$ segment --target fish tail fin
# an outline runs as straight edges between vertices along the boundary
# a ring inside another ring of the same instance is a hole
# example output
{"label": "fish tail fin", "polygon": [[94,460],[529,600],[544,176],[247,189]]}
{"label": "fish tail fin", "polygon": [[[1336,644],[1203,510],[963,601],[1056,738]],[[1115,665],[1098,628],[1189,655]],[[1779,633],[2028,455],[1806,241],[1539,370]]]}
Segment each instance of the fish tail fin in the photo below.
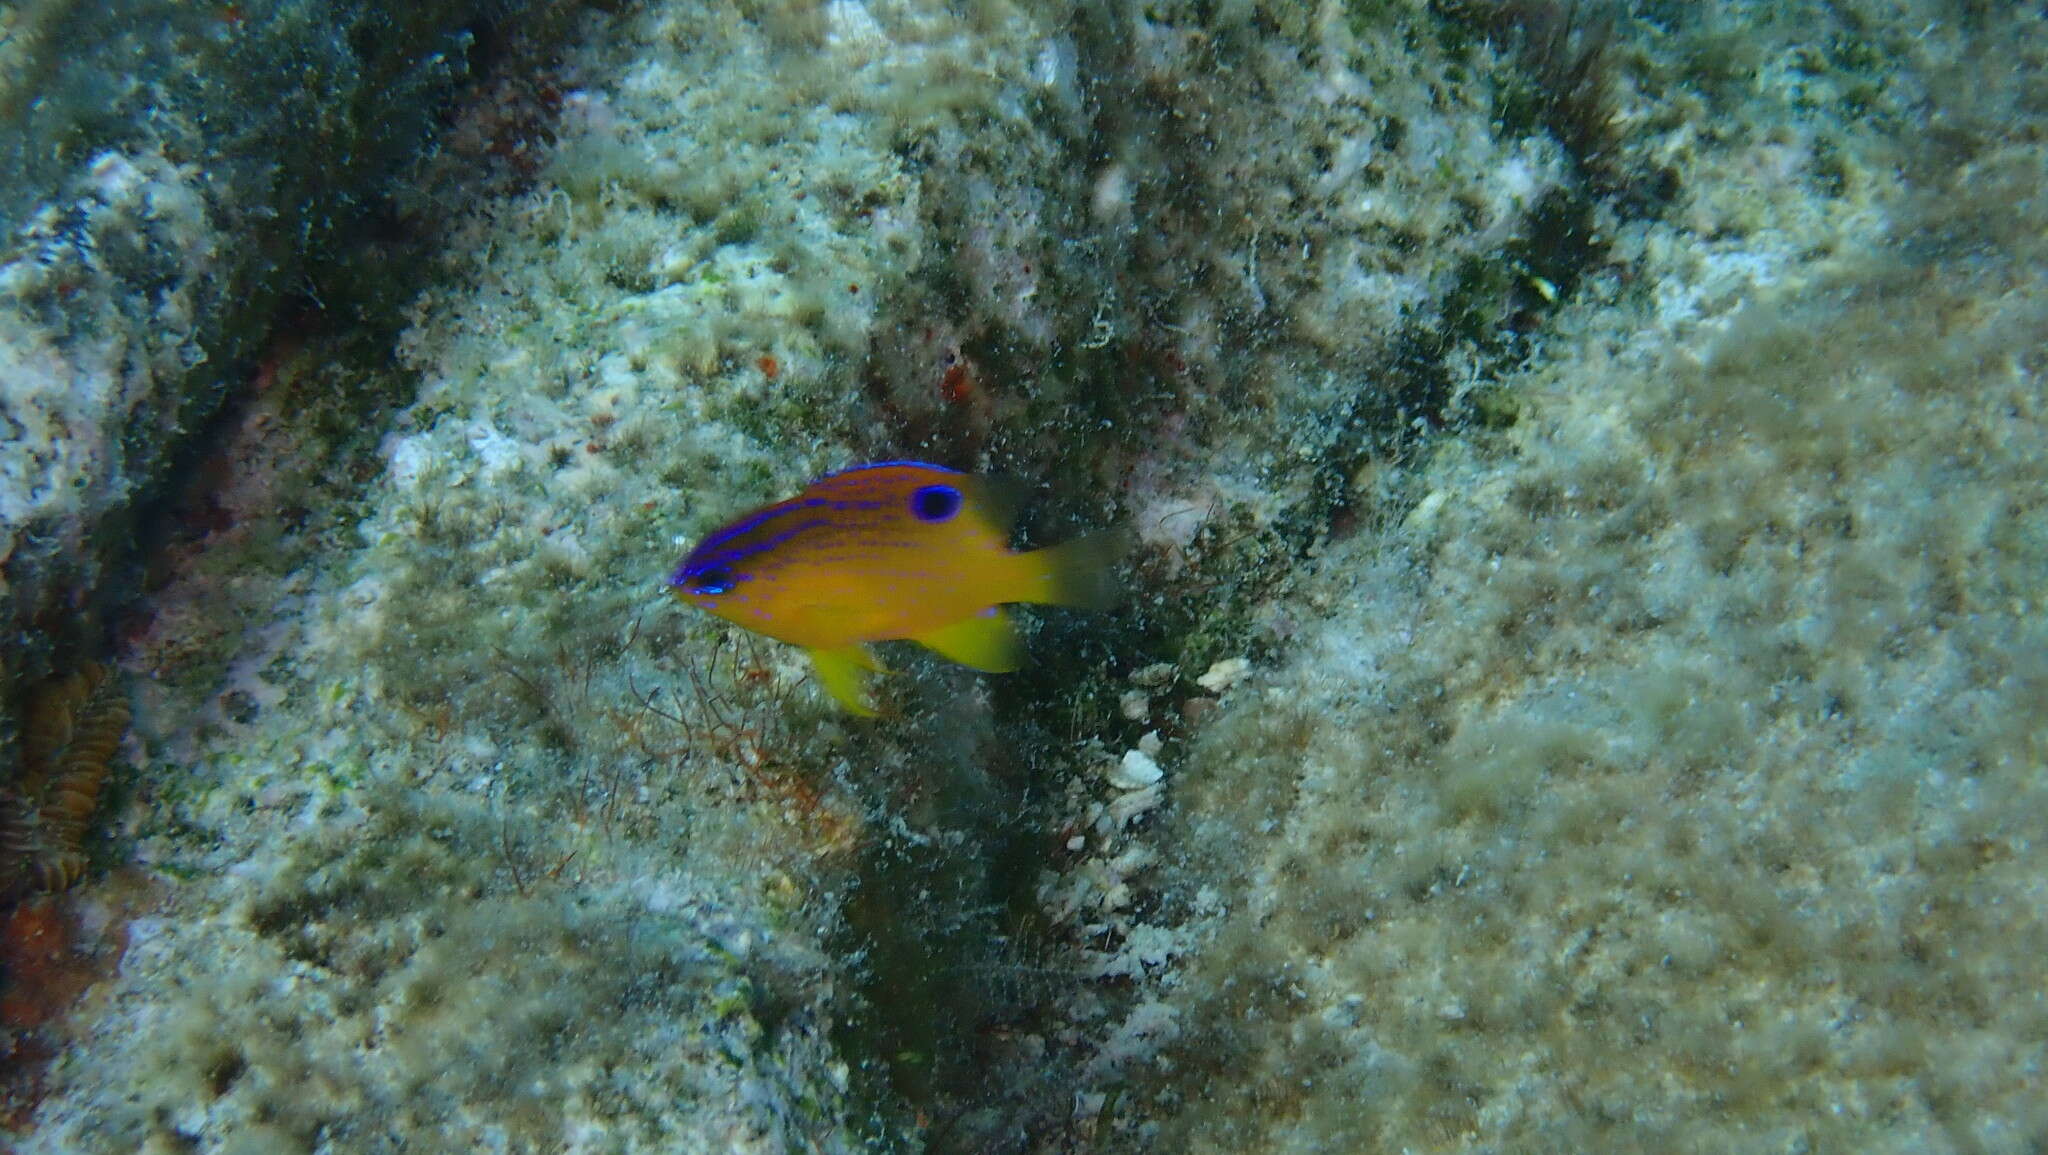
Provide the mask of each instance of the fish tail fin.
{"label": "fish tail fin", "polygon": [[1111,609],[1120,599],[1121,590],[1115,568],[1130,548],[1130,533],[1122,526],[1082,535],[1073,540],[1021,555],[1031,566],[1031,592],[1017,600],[1097,610]]}

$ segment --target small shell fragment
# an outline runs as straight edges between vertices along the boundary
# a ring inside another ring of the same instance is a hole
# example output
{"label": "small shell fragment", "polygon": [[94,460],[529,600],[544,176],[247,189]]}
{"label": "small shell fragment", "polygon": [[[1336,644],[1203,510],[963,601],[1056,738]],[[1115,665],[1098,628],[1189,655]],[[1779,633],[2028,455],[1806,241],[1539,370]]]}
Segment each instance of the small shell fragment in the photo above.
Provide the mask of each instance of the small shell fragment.
{"label": "small shell fragment", "polygon": [[1426,532],[1434,526],[1447,499],[1445,491],[1439,490],[1432,492],[1422,499],[1406,517],[1403,522],[1403,529],[1408,532],[1418,534]]}

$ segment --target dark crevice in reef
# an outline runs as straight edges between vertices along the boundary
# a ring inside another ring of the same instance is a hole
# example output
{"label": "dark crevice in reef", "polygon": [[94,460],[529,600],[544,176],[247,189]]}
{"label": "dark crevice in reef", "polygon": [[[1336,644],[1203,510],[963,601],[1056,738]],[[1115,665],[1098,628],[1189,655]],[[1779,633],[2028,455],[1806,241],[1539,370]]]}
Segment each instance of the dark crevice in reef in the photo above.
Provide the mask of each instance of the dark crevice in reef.
{"label": "dark crevice in reef", "polygon": [[[871,767],[872,821],[898,830],[866,847],[834,954],[851,960],[856,996],[836,1038],[842,1055],[864,1064],[872,1101],[921,1116],[928,1151],[1021,1151],[1068,1124],[1086,1050],[1056,1040],[1057,1001],[1082,985],[1079,942],[1039,914],[1037,880],[1063,854],[1058,770],[1073,767],[1073,734],[1104,734],[1117,718],[1112,666],[1121,674],[1131,653],[1170,655],[1178,616],[1131,603],[1108,612],[1028,611],[1030,667],[988,679],[902,653],[904,707],[895,723],[864,734],[850,764]],[[1048,545],[1106,525],[1115,495],[1102,480],[1145,449],[1137,441],[1159,411],[1187,407],[1190,379],[1176,368],[1163,324],[1186,294],[1215,291],[1205,279],[1182,280],[1174,270],[1203,267],[1223,226],[1213,121],[1195,88],[1152,91],[1139,82],[1127,35],[1104,9],[1076,14],[1082,110],[1045,110],[1041,125],[1067,160],[1035,194],[1047,234],[1067,239],[1030,255],[1058,335],[1042,342],[977,306],[967,273],[945,262],[925,271],[917,299],[892,303],[910,327],[935,317],[959,320],[959,349],[992,394],[1024,381],[1040,387],[996,400],[1019,410],[978,428],[969,412],[936,404],[929,382],[910,382],[883,358],[871,367],[868,392],[891,436],[867,447],[878,456],[919,456],[972,469],[986,461],[1033,484],[1021,511],[1023,540]],[[950,197],[963,184],[956,169],[1007,171],[1001,137],[962,146],[967,156],[926,173],[936,231],[964,238],[983,223]],[[1094,179],[1120,161],[1132,175],[1135,228],[1105,226],[1089,209]],[[962,699],[987,693],[990,708]]]}
{"label": "dark crevice in reef", "polygon": [[1344,412],[1329,418],[1339,432],[1314,479],[1314,494],[1294,536],[1302,550],[1348,510],[1350,479],[1369,461],[1406,455],[1426,438],[1457,430],[1511,425],[1515,418],[1514,401],[1486,383],[1460,397],[1447,368],[1449,355],[1462,349],[1475,354],[1488,382],[1526,359],[1552,313],[1574,293],[1585,273],[1604,259],[1608,244],[1594,230],[1595,201],[1584,190],[1558,189],[1548,194],[1532,213],[1524,231],[1504,249],[1466,262],[1434,322],[1402,332],[1377,374],[1384,387],[1355,393]]}
{"label": "dark crevice in reef", "polygon": [[[1041,913],[1038,883],[1064,852],[1062,774],[1074,766],[1074,734],[1104,734],[1104,719],[1116,716],[1114,668],[1148,626],[1132,605],[1099,611],[1034,607],[1014,614],[1032,659],[1024,669],[998,677],[978,674],[905,645],[884,647],[894,714],[885,725],[856,729],[844,772],[867,803],[872,838],[858,849],[842,930],[829,947],[847,966],[854,990],[834,1036],[840,1054],[860,1070],[870,1108],[870,1142],[889,1150],[898,1135],[915,1129],[929,1152],[1019,1152],[1066,1124],[1086,1050],[1054,1039],[1058,1002],[1081,985],[1080,942]],[[1042,544],[1067,540],[1101,525],[1086,496],[1054,492],[1020,510],[1022,540]],[[1044,1042],[1034,1050],[1019,1041],[1032,1035]]]}
{"label": "dark crevice in reef", "polygon": [[[462,86],[439,94],[419,112],[427,123],[413,159],[390,171],[369,174],[353,189],[328,191],[342,206],[316,215],[295,258],[299,271],[284,291],[255,299],[244,311],[237,352],[209,366],[218,398],[193,429],[172,441],[161,482],[138,495],[116,527],[126,548],[114,561],[102,592],[113,605],[154,591],[206,536],[226,523],[216,493],[234,467],[235,440],[254,410],[262,409],[288,425],[296,452],[320,459],[281,463],[318,490],[285,494],[271,514],[290,532],[330,529],[352,493],[371,477],[370,456],[390,417],[411,398],[412,382],[392,366],[391,353],[413,299],[440,270],[446,224],[453,218],[440,206],[474,202],[480,190],[504,190],[530,180],[560,104],[548,79],[553,34],[567,5],[555,4],[549,17],[515,31],[481,17],[448,34],[448,44],[460,46]],[[435,146],[464,110],[491,101],[493,134],[476,150]],[[377,59],[390,27],[373,22],[354,27],[348,43],[362,59]]]}
{"label": "dark crevice in reef", "polygon": [[871,822],[894,829],[866,846],[844,909],[847,926],[832,951],[849,963],[858,992],[835,1034],[840,1052],[861,1068],[877,1118],[870,1139],[883,1146],[912,1120],[889,1117],[902,1110],[921,1120],[926,1150],[996,1152],[1016,1149],[1025,1135],[1053,1125],[1078,1058],[1049,1043],[1044,1054],[1026,1055],[1012,1041],[1043,1026],[1057,997],[1078,980],[1072,946],[1048,930],[1038,913],[1035,884],[1046,863],[1053,815],[1045,770],[1059,756],[1052,735],[1024,721],[989,722],[986,712],[956,708],[936,699],[963,691],[962,674],[933,667],[913,693],[922,699],[898,727],[866,736],[852,764],[873,766]]}
{"label": "dark crevice in reef", "polygon": [[[1514,43],[1513,71],[1500,79],[1504,132],[1549,131],[1570,154],[1576,179],[1546,196],[1507,246],[1464,263],[1439,309],[1390,341],[1380,360],[1338,368],[1363,386],[1316,422],[1318,458],[1303,474],[1308,490],[1270,527],[1218,523],[1199,542],[1204,569],[1107,616],[1035,613],[1031,669],[987,680],[914,660],[901,721],[858,738],[876,824],[905,821],[865,850],[837,953],[854,964],[855,999],[837,1037],[842,1053],[864,1064],[879,1120],[903,1109],[923,1118],[930,1151],[1009,1151],[1060,1133],[1084,1055],[1053,1042],[1057,1000],[1080,985],[1077,944],[1036,914],[1036,878],[1058,859],[1056,782],[1041,768],[1071,766],[1074,732],[1134,741],[1144,725],[1124,723],[1115,705],[1121,675],[1154,660],[1177,661],[1188,678],[1213,659],[1259,653],[1252,615],[1290,568],[1353,515],[1351,479],[1370,461],[1401,460],[1437,435],[1513,424],[1516,404],[1496,387],[1459,390],[1448,365],[1475,359],[1488,379],[1523,361],[1553,315],[1606,256],[1595,215],[1654,215],[1674,188],[1670,174],[1630,172],[1611,132],[1611,25],[1561,5],[1443,3],[1433,12],[1439,34]],[[1044,118],[1069,162],[1038,195],[1045,230],[1072,240],[1032,256],[1059,334],[1043,344],[978,308],[966,273],[942,262],[913,300],[891,302],[909,326],[935,316],[960,319],[959,351],[995,390],[1015,381],[1086,383],[1049,402],[1034,390],[1021,414],[987,429],[918,395],[883,358],[871,363],[869,392],[890,434],[869,447],[879,456],[921,456],[973,469],[986,460],[1046,484],[1026,505],[1034,543],[1057,541],[1104,520],[1104,480],[1145,452],[1159,412],[1188,413],[1190,440],[1206,437],[1198,389],[1207,372],[1181,363],[1167,320],[1194,294],[1217,297],[1231,407],[1256,403],[1256,366],[1289,340],[1271,319],[1233,308],[1218,268],[1234,246],[1231,179],[1214,158],[1239,154],[1209,87],[1144,83],[1121,27],[1084,8],[1070,30],[1080,55],[1085,129],[1058,114]],[[927,166],[937,232],[963,235],[978,222],[946,199],[962,168],[999,170],[1000,136],[978,157]],[[1105,228],[1087,209],[1093,176],[1120,162],[1130,174],[1133,228]],[[1006,1041],[1040,1034],[1046,1049],[1027,1062]],[[989,693],[993,710],[959,706],[960,694]],[[1236,50],[1225,36],[1211,50],[1221,59]],[[876,1130],[877,1140],[909,1121],[893,1119]]]}
{"label": "dark crevice in reef", "polygon": [[1525,228],[1500,251],[1467,261],[1436,317],[1399,335],[1386,361],[1375,368],[1384,388],[1360,391],[1329,421],[1340,431],[1314,478],[1312,498],[1290,534],[1305,554],[1319,536],[1350,518],[1349,481],[1368,461],[1403,458],[1426,438],[1470,428],[1503,427],[1515,421],[1514,399],[1485,384],[1460,396],[1449,375],[1448,357],[1461,349],[1476,355],[1483,381],[1492,382],[1526,358],[1550,317],[1574,294],[1585,274],[1604,260],[1609,246],[1595,225],[1603,205],[1623,220],[1653,217],[1674,199],[1678,177],[1672,170],[1630,170],[1613,125],[1613,11],[1545,0],[1440,0],[1432,7],[1446,31],[1480,35],[1511,46],[1513,70],[1498,83],[1498,119],[1504,135],[1540,126],[1562,145],[1574,168],[1575,183],[1549,192],[1531,213]]}
{"label": "dark crevice in reef", "polygon": [[1508,49],[1514,72],[1502,78],[1497,94],[1496,117],[1503,135],[1517,135],[1537,127],[1549,133],[1564,149],[1590,197],[1609,201],[1624,219],[1655,215],[1674,195],[1677,176],[1671,169],[1638,170],[1628,167],[1617,128],[1614,73],[1618,65],[1614,49],[1619,5],[1613,0],[1585,4],[1560,0],[1434,0],[1431,7],[1447,34],[1477,36]]}
{"label": "dark crevice in reef", "polygon": [[[1059,772],[1073,766],[1073,733],[1101,734],[1115,713],[1115,686],[1105,677],[1115,655],[1160,652],[1167,641],[1158,617],[1130,604],[1102,614],[1054,609],[1021,612],[1032,664],[1004,677],[981,677],[898,649],[900,717],[861,736],[849,765],[870,767],[871,822],[896,829],[863,849],[835,956],[848,959],[856,994],[835,1038],[841,1054],[862,1067],[878,1120],[906,1111],[921,1120],[925,1150],[979,1152],[1021,1151],[1067,1124],[1086,1051],[1055,1039],[1056,1003],[1081,985],[1079,943],[1040,914],[1037,881],[1061,853]],[[992,394],[1026,381],[1041,387],[996,399],[1022,410],[978,426],[969,410],[935,403],[928,382],[910,382],[882,357],[870,366],[868,393],[890,435],[865,447],[876,457],[909,456],[975,469],[984,461],[1027,482],[1019,538],[1041,546],[1104,527],[1114,493],[1102,490],[1102,461],[1133,458],[1146,414],[1184,403],[1154,317],[1171,316],[1173,295],[1204,290],[1164,278],[1215,230],[1204,163],[1214,146],[1172,108],[1173,96],[1091,91],[1081,132],[1055,110],[1043,119],[1069,160],[1039,193],[1046,232],[1071,240],[1031,255],[1060,332],[1042,343],[978,308],[968,275],[946,262],[923,271],[917,299],[893,303],[909,327],[934,317],[960,319],[959,349]],[[1132,165],[1138,214],[1161,220],[1157,230],[1104,228],[1088,210],[1091,182],[1131,139],[1148,140],[1163,168]],[[1125,39],[1115,28],[1082,28],[1076,36],[1100,56],[1077,67],[1090,84],[1117,84],[1134,73]],[[962,182],[950,168],[927,174],[936,231],[963,237],[984,224],[947,198]],[[958,168],[1004,170],[999,140],[970,144]],[[871,1132],[878,1145],[909,1120],[891,1119]]]}
{"label": "dark crevice in reef", "polygon": [[[407,306],[435,271],[446,214],[425,207],[465,201],[464,190],[500,180],[509,158],[438,147],[459,110],[539,72],[574,5],[558,0],[519,4],[449,0],[401,16],[344,5],[309,23],[303,14],[207,7],[190,11],[140,0],[119,5],[48,4],[15,33],[22,66],[0,104],[19,164],[0,209],[11,220],[41,201],[61,208],[73,224],[35,242],[45,266],[71,267],[104,307],[52,310],[64,340],[103,341],[99,326],[130,324],[140,303],[177,291],[190,293],[194,320],[185,372],[145,389],[126,421],[107,431],[121,446],[85,508],[82,548],[65,554],[41,544],[65,539],[64,525],[26,525],[8,569],[26,660],[9,674],[26,677],[85,655],[105,654],[125,609],[150,588],[168,550],[198,542],[211,527],[208,490],[226,467],[219,459],[252,407],[290,371],[304,388],[279,415],[297,423],[299,444],[331,450],[330,433],[356,441],[403,397],[389,358]],[[85,173],[99,157],[157,155],[204,172],[205,202],[194,229],[218,231],[222,257],[197,267],[167,224],[132,230]]]}

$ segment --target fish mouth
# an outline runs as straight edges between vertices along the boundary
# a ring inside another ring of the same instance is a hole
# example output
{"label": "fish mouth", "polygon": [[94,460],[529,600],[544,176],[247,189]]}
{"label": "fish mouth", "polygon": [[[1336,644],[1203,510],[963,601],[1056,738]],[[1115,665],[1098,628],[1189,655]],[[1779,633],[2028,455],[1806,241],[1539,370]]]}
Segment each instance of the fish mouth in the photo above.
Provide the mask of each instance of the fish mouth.
{"label": "fish mouth", "polygon": [[723,563],[696,563],[686,562],[669,578],[669,584],[674,587],[705,595],[717,595],[729,592],[741,578]]}

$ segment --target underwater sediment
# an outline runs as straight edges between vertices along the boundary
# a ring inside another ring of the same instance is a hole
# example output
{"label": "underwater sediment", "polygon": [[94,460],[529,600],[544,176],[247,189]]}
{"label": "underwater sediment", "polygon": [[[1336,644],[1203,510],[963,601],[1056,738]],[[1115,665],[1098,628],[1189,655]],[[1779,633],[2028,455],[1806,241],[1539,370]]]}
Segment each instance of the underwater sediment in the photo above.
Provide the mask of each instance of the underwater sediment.
{"label": "underwater sediment", "polygon": [[[49,1027],[55,1056],[13,1100],[22,1151],[1815,1149],[2029,1151],[2044,1142],[2044,801],[2044,277],[2039,13],[1953,5],[943,4],[878,2],[565,8],[495,76],[432,108],[435,149],[466,163],[376,192],[420,209],[395,337],[310,339],[207,436],[197,498],[129,489],[204,514],[141,561],[117,630],[74,631],[63,649],[105,649],[134,720],[85,835],[83,879],[57,901],[95,978]],[[832,468],[897,457],[1022,478],[1029,541],[1120,522],[1135,541],[1120,610],[1036,616],[1028,671],[984,677],[892,651],[881,720],[853,719],[806,681],[802,656],[668,602],[660,583],[704,533]],[[15,460],[85,460],[70,422],[15,423]],[[68,388],[20,356],[8,404]],[[82,530],[48,555],[87,574]],[[109,324],[84,307],[61,315],[89,339]],[[389,405],[337,402],[369,381]]]}

